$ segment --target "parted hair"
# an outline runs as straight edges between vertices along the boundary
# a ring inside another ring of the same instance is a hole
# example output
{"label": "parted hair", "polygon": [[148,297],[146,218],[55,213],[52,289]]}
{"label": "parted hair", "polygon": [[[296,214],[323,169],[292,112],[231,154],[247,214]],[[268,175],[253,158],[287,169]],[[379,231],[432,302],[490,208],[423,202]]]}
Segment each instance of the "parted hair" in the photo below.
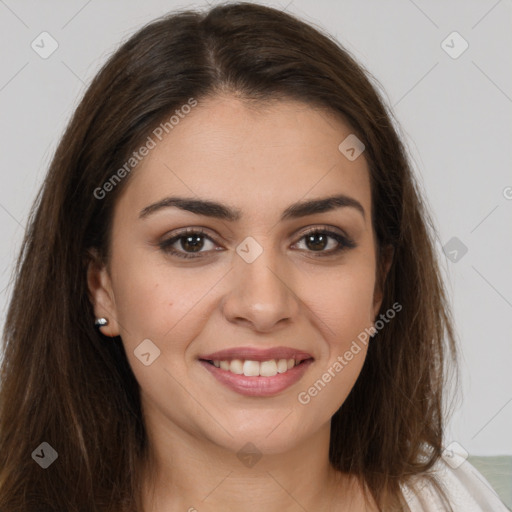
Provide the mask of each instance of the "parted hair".
{"label": "parted hair", "polygon": [[[377,269],[384,291],[381,313],[398,301],[403,309],[372,338],[360,375],[346,400],[332,418],[329,460],[334,468],[357,476],[382,510],[405,510],[399,487],[417,475],[424,475],[442,490],[430,470],[442,454],[448,388],[457,367],[457,354],[453,323],[435,250],[435,229],[392,113],[377,90],[375,79],[333,38],[314,25],[278,9],[246,2],[222,4],[203,11],[175,11],[146,25],[121,44],[93,78],[67,126],[32,207],[13,275],[13,284],[2,338],[3,348],[0,397],[0,511],[5,512],[141,512],[141,469],[148,453],[138,385],[126,357],[121,338],[105,338],[94,326],[94,311],[85,276],[93,249],[107,264],[111,253],[110,240],[114,204],[131,177],[127,176],[101,200],[94,193],[112,176],[160,123],[191,98],[201,100],[225,92],[259,105],[272,100],[295,99],[338,115],[365,145],[364,155],[370,172],[373,222],[378,253],[391,246],[395,254],[386,277],[380,262]],[[45,471],[30,456],[41,442],[48,442],[58,453],[58,459]]]}

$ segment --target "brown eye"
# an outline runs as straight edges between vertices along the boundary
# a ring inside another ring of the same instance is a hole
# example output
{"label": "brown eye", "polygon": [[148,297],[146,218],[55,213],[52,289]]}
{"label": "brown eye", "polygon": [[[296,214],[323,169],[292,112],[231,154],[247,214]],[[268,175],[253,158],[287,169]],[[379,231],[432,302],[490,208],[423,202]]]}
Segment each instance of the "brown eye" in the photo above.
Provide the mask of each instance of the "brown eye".
{"label": "brown eye", "polygon": [[306,246],[310,249],[314,251],[321,251],[327,247],[330,237],[326,234],[317,232],[317,233],[310,234],[305,236],[305,240]]}
{"label": "brown eye", "polygon": [[[208,250],[204,251],[205,241],[208,241],[214,244],[213,240],[202,231],[200,230],[187,230],[175,236],[160,243],[159,246],[164,252],[184,258],[194,258],[201,257],[201,253],[208,252]],[[197,252],[197,256],[193,254]]]}
{"label": "brown eye", "polygon": [[204,241],[202,235],[188,235],[180,238],[181,242],[181,247],[186,251],[199,252],[204,245]]}
{"label": "brown eye", "polygon": [[[302,236],[301,240],[305,240],[304,244],[309,252],[319,253],[318,256],[328,256],[356,246],[354,242],[347,237],[331,230],[315,228]],[[325,249],[331,246],[329,250]]]}
{"label": "brown eye", "polygon": [[[215,246],[213,239],[207,235],[201,230],[188,229],[170,238],[159,243],[159,247],[166,253],[182,258],[199,258],[221,248]],[[356,246],[352,240],[340,233],[327,229],[315,228],[306,233],[301,237],[300,241],[304,240],[305,247],[304,251],[312,253],[320,257],[333,255]],[[208,243],[214,245],[209,249],[203,250]]]}

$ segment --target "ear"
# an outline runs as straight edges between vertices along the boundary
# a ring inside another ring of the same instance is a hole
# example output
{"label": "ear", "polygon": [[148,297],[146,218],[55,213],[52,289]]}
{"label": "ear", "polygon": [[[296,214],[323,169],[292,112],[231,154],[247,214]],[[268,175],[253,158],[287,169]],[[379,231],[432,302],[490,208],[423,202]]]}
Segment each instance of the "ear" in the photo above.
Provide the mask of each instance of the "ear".
{"label": "ear", "polygon": [[105,317],[108,321],[108,325],[100,327],[102,333],[107,336],[114,337],[119,335],[119,327],[117,321],[117,313],[114,295],[110,276],[107,267],[99,256],[97,250],[93,249],[88,251],[87,278],[89,297],[94,308],[95,318]]}
{"label": "ear", "polygon": [[384,293],[384,286],[394,255],[394,248],[391,244],[381,248],[377,263],[377,277],[374,291],[373,314],[374,318],[376,318],[382,304]]}

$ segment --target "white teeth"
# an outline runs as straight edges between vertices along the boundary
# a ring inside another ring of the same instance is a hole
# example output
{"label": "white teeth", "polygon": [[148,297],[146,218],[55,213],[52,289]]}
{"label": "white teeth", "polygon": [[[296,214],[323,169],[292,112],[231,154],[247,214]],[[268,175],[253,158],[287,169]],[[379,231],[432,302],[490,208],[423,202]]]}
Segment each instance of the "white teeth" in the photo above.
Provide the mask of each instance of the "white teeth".
{"label": "white teeth", "polygon": [[277,365],[275,360],[271,360],[269,361],[265,361],[260,363],[259,374],[262,376],[270,377],[275,375],[278,373],[277,369]]}
{"label": "white teeth", "polygon": [[[256,361],[246,360],[243,364],[243,374],[246,376],[259,376],[260,372],[260,365],[261,364]],[[232,364],[231,367],[231,371],[233,371],[232,368]]]}
{"label": "white teeth", "polygon": [[229,366],[229,371],[236,374],[243,374],[244,372],[244,368],[245,362],[244,364],[241,360],[235,359],[233,360],[232,360]]}
{"label": "white teeth", "polygon": [[[285,359],[280,359],[277,363],[277,372],[279,373],[283,373],[287,371],[288,367],[287,360]],[[292,367],[293,367],[295,363],[293,359],[292,360],[293,362]]]}
{"label": "white teeth", "polygon": [[260,362],[258,361],[234,359],[230,361],[225,360],[221,361],[217,360],[212,362],[216,367],[239,375],[272,377],[280,373],[284,373],[297,365],[300,362],[292,358],[288,359],[271,360]]}

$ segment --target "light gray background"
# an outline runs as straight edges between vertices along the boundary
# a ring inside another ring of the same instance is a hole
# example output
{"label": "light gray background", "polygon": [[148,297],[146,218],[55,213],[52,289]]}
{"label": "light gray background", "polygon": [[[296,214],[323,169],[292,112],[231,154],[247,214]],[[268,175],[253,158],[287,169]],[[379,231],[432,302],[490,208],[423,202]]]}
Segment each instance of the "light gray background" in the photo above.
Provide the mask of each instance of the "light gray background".
{"label": "light gray background", "polygon": [[[462,349],[463,403],[452,420],[446,445],[455,440],[473,455],[512,454],[512,271],[512,67],[512,4],[510,0],[449,1],[441,0],[362,0],[328,1],[286,0],[266,2],[295,14],[331,32],[382,84],[387,100],[394,110],[439,230],[438,248],[454,308],[457,331]],[[0,141],[0,181],[0,287],[1,327],[11,289],[9,280],[22,237],[30,205],[45,174],[63,129],[91,78],[117,45],[148,21],[175,8],[201,7],[207,4],[156,0],[143,2],[115,0],[31,1],[0,0],[1,67],[0,72]],[[49,32],[60,46],[48,59],[42,59],[30,46],[43,30]],[[468,50],[454,60],[440,45],[455,30],[470,44]],[[455,263],[446,258],[441,247],[456,236],[469,250]]]}

